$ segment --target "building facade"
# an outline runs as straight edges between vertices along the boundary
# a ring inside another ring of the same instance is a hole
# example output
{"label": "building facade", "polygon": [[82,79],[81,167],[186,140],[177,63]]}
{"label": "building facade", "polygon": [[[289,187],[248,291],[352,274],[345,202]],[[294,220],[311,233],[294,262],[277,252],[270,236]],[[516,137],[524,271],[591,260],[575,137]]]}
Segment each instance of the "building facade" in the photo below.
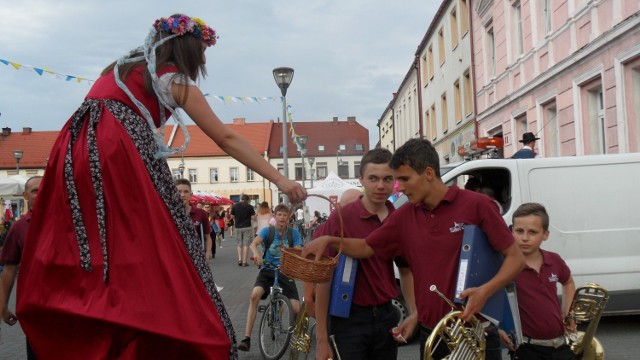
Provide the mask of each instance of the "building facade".
{"label": "building facade", "polygon": [[542,139],[537,144],[537,154],[544,157],[633,152],[640,150],[640,2],[620,0],[474,0],[472,23],[473,27],[477,112],[479,136],[501,136],[504,140],[504,156],[509,157],[518,150],[523,133],[532,132]]}
{"label": "building facade", "polygon": [[[292,139],[291,132],[288,132],[287,141],[288,168],[289,178],[304,184],[305,188],[312,188],[315,181],[321,181],[332,171],[350,184],[356,183],[359,176],[361,158],[369,149],[369,134],[367,129],[356,121],[355,117],[349,116],[344,122],[335,117],[330,121],[306,122],[298,122],[294,124],[296,135],[307,137],[303,158],[302,153]],[[282,123],[274,123],[269,142],[268,156],[270,163],[284,174],[283,154]],[[282,195],[273,184],[271,188],[273,193],[272,198],[282,202]],[[309,163],[309,158],[313,158],[313,164]]]}
{"label": "building facade", "polygon": [[469,0],[446,0],[442,3],[418,48],[417,56],[420,60],[422,92],[422,109],[424,117],[424,137],[432,142],[440,155],[441,164],[463,160],[463,155],[459,154],[457,149],[475,138],[474,94],[472,81],[473,75],[471,52],[471,44]]}

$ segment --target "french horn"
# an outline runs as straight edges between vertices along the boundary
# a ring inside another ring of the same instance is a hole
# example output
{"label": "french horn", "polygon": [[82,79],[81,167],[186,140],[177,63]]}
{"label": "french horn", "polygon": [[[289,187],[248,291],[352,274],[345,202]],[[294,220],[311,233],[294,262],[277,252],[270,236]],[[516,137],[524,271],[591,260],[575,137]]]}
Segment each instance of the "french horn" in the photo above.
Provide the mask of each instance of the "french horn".
{"label": "french horn", "polygon": [[461,317],[462,311],[456,310],[456,306],[443,294],[439,291],[435,285],[431,285],[430,290],[436,293],[452,307],[452,311],[447,314],[439,321],[426,341],[423,357],[426,360],[433,360],[434,353],[440,344],[443,342],[451,353],[443,359],[456,360],[484,360],[486,343],[484,336],[484,329],[482,325],[475,316],[468,321],[464,321]]}

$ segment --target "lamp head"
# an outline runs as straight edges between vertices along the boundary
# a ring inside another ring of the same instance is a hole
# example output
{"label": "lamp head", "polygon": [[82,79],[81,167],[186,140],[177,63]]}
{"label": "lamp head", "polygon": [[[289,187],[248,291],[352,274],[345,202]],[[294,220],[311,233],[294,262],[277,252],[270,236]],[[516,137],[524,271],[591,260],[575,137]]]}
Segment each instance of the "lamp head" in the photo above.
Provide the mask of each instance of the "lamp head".
{"label": "lamp head", "polygon": [[273,75],[276,83],[281,90],[282,96],[286,96],[287,90],[292,81],[294,73],[293,69],[289,67],[278,67],[273,70]]}

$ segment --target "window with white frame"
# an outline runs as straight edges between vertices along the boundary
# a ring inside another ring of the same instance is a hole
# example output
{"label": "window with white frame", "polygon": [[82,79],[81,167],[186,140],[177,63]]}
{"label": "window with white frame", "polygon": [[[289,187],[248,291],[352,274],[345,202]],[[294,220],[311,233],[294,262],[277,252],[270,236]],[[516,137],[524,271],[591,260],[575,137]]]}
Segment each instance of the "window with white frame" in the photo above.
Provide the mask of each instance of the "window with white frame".
{"label": "window with white frame", "polygon": [[354,177],[359,177],[360,175],[360,161],[354,161]]}
{"label": "window with white frame", "polygon": [[514,118],[515,126],[515,133],[512,135],[515,142],[519,141],[524,133],[528,132],[528,127],[527,116],[526,112],[523,113],[518,115]]}
{"label": "window with white frame", "polygon": [[439,63],[440,65],[444,64],[446,57],[445,51],[444,28],[440,28],[438,32],[438,49]]}
{"label": "window with white frame", "polygon": [[230,170],[230,182],[238,182],[239,180],[239,178],[238,167],[231,167]]}
{"label": "window with white frame", "polygon": [[624,94],[630,103],[626,103],[627,121],[627,140],[629,152],[640,152],[640,56],[639,56],[624,64]]}
{"label": "window with white frame", "polygon": [[325,150],[325,146],[323,145],[318,145],[318,151],[323,151]]}
{"label": "window with white frame", "polygon": [[457,10],[455,6],[455,4],[450,14],[450,27],[451,45],[451,49],[454,49],[458,44],[459,37],[458,34],[458,21]]}
{"label": "window with white frame", "polygon": [[492,20],[485,25],[485,51],[487,62],[487,73],[490,78],[493,78],[495,75],[495,41],[493,25]]}
{"label": "window with white frame", "polygon": [[277,168],[278,172],[280,172],[283,176],[284,174],[284,165],[282,164],[277,164]]}
{"label": "window with white frame", "polygon": [[348,179],[349,177],[349,162],[347,161],[343,161],[338,164],[338,176],[343,179]]}
{"label": "window with white frame", "polygon": [[448,108],[447,97],[446,92],[441,95],[441,120],[442,132],[447,134],[448,130],[448,121],[449,123],[448,114]]}
{"label": "window with white frame", "polygon": [[346,150],[346,145],[342,144],[339,145],[339,150],[342,151]]}
{"label": "window with white frame", "polygon": [[358,151],[363,151],[364,147],[363,149],[363,144],[355,144],[355,150]]}
{"label": "window with white frame", "polygon": [[542,38],[543,38],[552,31],[552,15],[551,0],[539,0],[541,3],[541,14],[542,24],[541,22]]}
{"label": "window with white frame", "polygon": [[192,183],[197,183],[197,169],[188,169],[189,181]]}
{"label": "window with white frame", "polygon": [[464,109],[463,113],[465,117],[469,115],[473,112],[473,91],[472,84],[470,76],[470,69],[467,69],[464,73],[463,83],[464,87]]}
{"label": "window with white frame", "polygon": [[246,173],[247,182],[255,181],[255,173],[252,169],[248,168],[247,169],[247,175]]}
{"label": "window with white frame", "polygon": [[295,163],[294,169],[295,175],[295,180],[297,180],[299,181],[303,179],[303,168],[301,163]]}
{"label": "window with white frame", "polygon": [[555,157],[560,156],[561,152],[560,145],[560,141],[558,119],[557,120],[558,114],[557,107],[555,98],[541,105],[544,137],[542,142],[544,145],[544,157]]}
{"label": "window with white frame", "polygon": [[327,162],[317,162],[316,165],[316,179],[321,180],[326,178],[328,174],[328,167]]}
{"label": "window with white frame", "polygon": [[520,1],[513,2],[512,9],[513,33],[512,45],[513,56],[514,60],[518,58],[523,52],[523,38],[522,15],[522,10],[521,6]]}
{"label": "window with white frame", "polygon": [[584,154],[605,154],[607,149],[606,138],[606,127],[604,113],[604,104],[602,84],[600,76],[580,85],[581,101],[582,109],[581,109],[583,133],[584,144]]}
{"label": "window with white frame", "polygon": [[461,100],[461,95],[460,82],[461,81],[457,80],[454,83],[454,102],[455,120],[456,124],[461,122],[463,118],[463,112]]}
{"label": "window with white frame", "polygon": [[218,183],[219,179],[218,169],[216,168],[210,168],[210,183]]}
{"label": "window with white frame", "polygon": [[172,169],[172,176],[174,180],[180,179],[182,176],[179,169]]}
{"label": "window with white frame", "polygon": [[462,36],[469,31],[469,23],[468,16],[469,16],[467,4],[467,0],[460,0],[459,3],[459,16],[461,27],[461,34]]}

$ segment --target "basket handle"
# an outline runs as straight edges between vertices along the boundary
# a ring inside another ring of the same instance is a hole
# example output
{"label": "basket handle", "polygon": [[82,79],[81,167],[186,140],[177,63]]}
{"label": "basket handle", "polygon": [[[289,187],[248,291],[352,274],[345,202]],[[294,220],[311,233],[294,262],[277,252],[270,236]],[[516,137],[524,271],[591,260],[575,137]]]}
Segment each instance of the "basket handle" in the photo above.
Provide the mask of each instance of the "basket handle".
{"label": "basket handle", "polygon": [[[340,225],[340,242],[338,252],[334,257],[332,261],[336,262],[341,254],[343,249],[344,235],[344,226],[343,219],[341,213],[341,207],[339,202],[331,200],[331,199],[323,195],[319,194],[308,194],[308,197],[317,197],[326,200],[333,205],[338,214]],[[295,208],[296,209],[304,204],[304,202],[299,202],[292,205],[289,211],[289,218]],[[281,236],[282,239],[282,233]]]}

